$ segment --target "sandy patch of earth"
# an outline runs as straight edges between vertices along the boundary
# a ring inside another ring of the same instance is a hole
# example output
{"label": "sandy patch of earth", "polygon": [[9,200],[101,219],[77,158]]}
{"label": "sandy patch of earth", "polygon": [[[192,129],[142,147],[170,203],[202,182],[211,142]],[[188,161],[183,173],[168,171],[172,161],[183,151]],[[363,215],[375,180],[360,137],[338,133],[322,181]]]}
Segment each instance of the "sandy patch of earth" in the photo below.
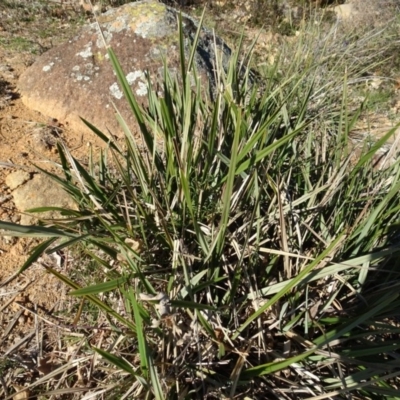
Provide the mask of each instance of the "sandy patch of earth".
{"label": "sandy patch of earth", "polygon": [[[0,71],[0,81],[6,89],[1,95],[5,104],[0,110],[0,187],[1,191],[0,204],[0,219],[6,221],[19,222],[20,216],[13,202],[10,190],[5,183],[7,175],[16,170],[20,169],[35,173],[34,164],[49,170],[54,170],[51,161],[58,161],[56,143],[60,138],[71,149],[75,157],[83,161],[87,158],[89,144],[96,146],[102,144],[95,136],[87,133],[75,132],[60,124],[56,121],[48,118],[37,112],[27,109],[23,104],[16,88],[18,77],[32,61],[32,57],[24,54],[16,56],[8,55],[6,51],[0,48],[0,58],[2,65],[6,65],[10,71]],[[4,278],[9,272],[14,272],[16,265],[14,258],[25,254],[25,247],[17,244],[22,240],[12,240],[2,237],[1,244],[2,257],[0,257],[0,278]],[[8,255],[13,248],[12,256],[9,260]]]}

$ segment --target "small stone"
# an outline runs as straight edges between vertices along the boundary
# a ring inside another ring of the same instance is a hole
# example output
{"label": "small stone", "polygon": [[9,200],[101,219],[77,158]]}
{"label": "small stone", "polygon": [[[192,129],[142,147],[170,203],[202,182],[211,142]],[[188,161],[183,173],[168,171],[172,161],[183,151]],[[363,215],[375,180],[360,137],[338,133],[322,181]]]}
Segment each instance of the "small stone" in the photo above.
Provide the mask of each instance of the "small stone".
{"label": "small stone", "polygon": [[16,240],[16,238],[12,236],[2,236],[2,241],[3,239],[4,244],[8,245],[12,245],[15,244]]}
{"label": "small stone", "polygon": [[354,10],[354,6],[351,4],[340,4],[342,5],[335,6],[333,9],[336,14],[338,18],[346,20],[348,20],[354,17],[354,14],[357,12]]}
{"label": "small stone", "polygon": [[11,218],[12,222],[17,223],[21,220],[21,216],[19,214],[15,214],[11,216]]}
{"label": "small stone", "polygon": [[[48,177],[40,174],[37,174],[26,184],[14,190],[13,194],[15,205],[19,211],[24,212],[28,209],[48,206],[52,206],[72,209],[76,209],[76,205],[61,187],[55,182]],[[34,216],[39,216],[42,218],[56,218],[60,217],[59,213],[51,212],[37,214],[36,212],[33,216],[24,213],[21,218],[21,225],[30,225],[34,220]]]}
{"label": "small stone", "polygon": [[19,170],[19,171],[12,172],[12,173],[7,176],[5,181],[6,181],[7,186],[12,190],[16,189],[17,188],[26,182],[30,179],[30,175],[28,172]]}

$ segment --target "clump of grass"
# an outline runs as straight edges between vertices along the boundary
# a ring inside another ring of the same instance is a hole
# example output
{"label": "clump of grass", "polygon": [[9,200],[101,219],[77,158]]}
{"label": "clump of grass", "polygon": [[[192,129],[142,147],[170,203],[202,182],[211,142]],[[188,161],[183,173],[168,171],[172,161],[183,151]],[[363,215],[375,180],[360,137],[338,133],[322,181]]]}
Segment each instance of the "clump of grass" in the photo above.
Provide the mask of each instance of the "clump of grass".
{"label": "clump of grass", "polygon": [[92,261],[91,266],[107,271],[105,280],[86,287],[51,267],[46,268],[72,288],[71,295],[85,300],[97,309],[111,331],[105,343],[91,348],[112,366],[95,391],[108,393],[109,398],[213,398],[256,397],[304,399],[318,399],[352,395],[356,398],[387,399],[397,398],[399,381],[399,294],[398,229],[400,214],[400,164],[395,160],[384,168],[375,169],[374,156],[395,130],[365,148],[363,154],[355,160],[348,146],[349,135],[361,111],[348,98],[351,83],[357,83],[365,67],[345,51],[336,57],[328,51],[327,40],[317,48],[309,47],[307,33],[289,62],[284,56],[266,71],[260,86],[243,60],[250,60],[251,53],[240,59],[240,44],[226,71],[216,59],[217,89],[213,100],[205,97],[193,63],[193,54],[181,60],[182,81],[175,80],[165,68],[162,97],[150,89],[148,109],[138,106],[112,49],[108,52],[123,91],[140,128],[141,141],[135,140],[127,124],[117,115],[126,135],[123,147],[87,122],[86,123],[108,146],[96,162],[92,155],[88,169],[79,162],[61,142],[58,146],[63,177],[50,174],[76,202],[78,210],[60,210],[67,219],[46,221],[40,226],[23,227],[0,222],[0,228],[49,237],[35,249],[20,271],[27,269],[43,252],[53,253],[79,244]]}

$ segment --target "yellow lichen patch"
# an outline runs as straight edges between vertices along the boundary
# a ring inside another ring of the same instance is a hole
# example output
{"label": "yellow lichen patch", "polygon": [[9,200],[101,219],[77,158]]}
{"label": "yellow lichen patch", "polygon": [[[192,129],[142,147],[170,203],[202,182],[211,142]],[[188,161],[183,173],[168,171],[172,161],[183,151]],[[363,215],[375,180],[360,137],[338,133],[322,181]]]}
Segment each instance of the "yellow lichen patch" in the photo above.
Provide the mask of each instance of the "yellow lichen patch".
{"label": "yellow lichen patch", "polygon": [[100,63],[104,61],[105,58],[103,54],[99,51],[98,51],[95,56],[96,60],[96,61]]}
{"label": "yellow lichen patch", "polygon": [[[106,24],[110,23],[110,29],[118,31],[130,27],[134,32],[138,27],[149,24],[156,24],[164,18],[166,7],[164,4],[156,2],[145,2],[141,4],[128,4],[112,11],[112,13],[103,15],[98,17],[98,22],[101,24]],[[127,15],[129,15],[129,20],[127,20]],[[123,26],[125,22],[125,26]]]}
{"label": "yellow lichen patch", "polygon": [[130,14],[132,17],[131,21],[129,25],[132,30],[136,33],[144,37],[148,35],[148,28],[156,26],[164,19],[166,8],[164,4],[158,3],[147,3],[141,4],[134,8],[130,9]]}

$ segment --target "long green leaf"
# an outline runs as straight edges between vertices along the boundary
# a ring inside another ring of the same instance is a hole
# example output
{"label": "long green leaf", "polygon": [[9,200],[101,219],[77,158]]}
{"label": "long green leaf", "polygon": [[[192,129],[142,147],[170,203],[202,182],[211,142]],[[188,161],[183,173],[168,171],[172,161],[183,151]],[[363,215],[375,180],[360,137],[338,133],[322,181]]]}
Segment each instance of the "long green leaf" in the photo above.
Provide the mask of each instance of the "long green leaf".
{"label": "long green leaf", "polygon": [[113,280],[98,284],[89,286],[84,288],[69,292],[70,295],[79,297],[81,296],[92,295],[100,293],[104,293],[117,289],[128,281],[128,278],[120,278]]}
{"label": "long green leaf", "polygon": [[131,365],[126,361],[120,357],[114,355],[106,351],[99,348],[97,348],[93,346],[92,348],[100,355],[109,362],[117,367],[133,376],[137,376],[133,369]]}
{"label": "long green leaf", "polygon": [[47,240],[36,246],[23,265],[20,269],[18,273],[20,274],[26,270],[35,262],[42,256],[46,249],[48,249],[51,244],[57,239],[55,238],[51,238]]}
{"label": "long green leaf", "polygon": [[245,369],[241,374],[239,379],[248,380],[252,378],[274,373],[291,366],[294,363],[296,363],[305,359],[314,353],[317,349],[311,349],[313,350],[306,351],[300,354],[281,361],[273,362],[256,366],[256,367]]}
{"label": "long green leaf", "polygon": [[142,314],[139,308],[139,304],[136,299],[135,295],[132,289],[133,288],[129,288],[127,294],[133,309],[136,327],[137,337],[140,357],[141,369],[145,376],[147,376],[149,372],[149,360],[151,356],[148,351],[148,347],[146,341],[144,330]]}
{"label": "long green leaf", "polygon": [[[110,315],[120,322],[128,328],[130,329],[133,334],[136,334],[136,328],[134,324],[127,319],[123,317],[118,313],[114,311],[111,307],[104,302],[99,299],[93,295],[89,294],[85,296],[90,302],[96,306],[105,313]],[[55,276],[61,281],[75,290],[83,289],[81,287],[66,276],[65,275],[50,267],[46,267],[47,270]]]}
{"label": "long green leaf", "polygon": [[76,238],[77,235],[70,233],[58,230],[54,228],[46,227],[31,225],[21,225],[9,222],[0,221],[0,229],[4,229],[6,231],[3,235],[13,236],[34,237],[69,237]]}
{"label": "long green leaf", "polygon": [[270,145],[261,150],[257,152],[254,158],[251,158],[244,161],[239,165],[236,171],[236,176],[247,170],[249,167],[262,160],[267,156],[285,144],[291,141],[298,135],[304,131],[308,123],[304,123],[299,127],[291,132],[292,133],[287,134],[281,138]]}

